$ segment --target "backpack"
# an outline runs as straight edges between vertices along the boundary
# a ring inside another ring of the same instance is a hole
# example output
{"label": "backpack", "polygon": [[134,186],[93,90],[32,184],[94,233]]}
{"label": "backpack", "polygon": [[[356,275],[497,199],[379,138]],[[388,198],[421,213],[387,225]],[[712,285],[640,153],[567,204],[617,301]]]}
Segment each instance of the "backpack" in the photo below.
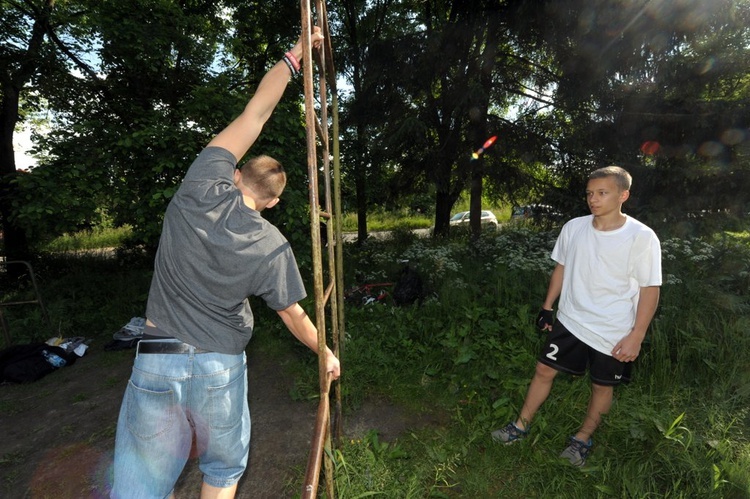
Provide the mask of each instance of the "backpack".
{"label": "backpack", "polygon": [[411,305],[418,301],[423,300],[426,294],[422,278],[416,271],[407,265],[402,271],[394,287],[392,294],[394,304],[398,306],[404,306]]}
{"label": "backpack", "polygon": [[58,369],[47,361],[44,355],[45,350],[51,354],[57,355],[66,361],[66,366],[76,361],[76,355],[68,352],[62,348],[41,343],[21,345],[15,345],[0,351],[0,382],[26,383],[35,381]]}

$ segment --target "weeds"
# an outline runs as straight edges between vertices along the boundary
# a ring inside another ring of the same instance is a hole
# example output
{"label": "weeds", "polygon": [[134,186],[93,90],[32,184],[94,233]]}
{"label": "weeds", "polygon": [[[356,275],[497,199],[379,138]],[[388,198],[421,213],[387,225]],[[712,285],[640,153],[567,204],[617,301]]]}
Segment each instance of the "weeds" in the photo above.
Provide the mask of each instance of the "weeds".
{"label": "weeds", "polygon": [[[557,233],[535,231],[523,226],[484,236],[472,244],[463,239],[399,241],[395,244],[375,242],[351,250],[347,269],[363,268],[382,279],[393,279],[397,260],[406,259],[423,275],[438,298],[415,308],[369,307],[347,310],[346,378],[343,382],[347,403],[377,393],[401,404],[429,403],[452,416],[438,439],[423,439],[420,453],[409,452],[409,469],[429,466],[443,478],[421,476],[423,497],[750,497],[750,485],[745,470],[750,469],[747,408],[750,401],[750,340],[747,334],[748,266],[750,251],[746,238],[665,240],[663,246],[665,280],[660,308],[636,368],[636,382],[616,389],[616,402],[595,437],[595,450],[585,470],[578,470],[557,459],[568,435],[576,432],[589,398],[589,380],[559,375],[551,394],[535,420],[529,439],[512,447],[494,445],[489,438],[490,431],[514,418],[524,397],[542,338],[531,323],[544,294],[553,263],[548,258]],[[393,478],[406,465],[373,452],[366,455],[349,443],[338,450],[337,483],[346,483],[350,490],[410,498],[413,486]]]}
{"label": "weeds", "polygon": [[[346,247],[345,283],[394,281],[405,259],[423,276],[432,296],[417,307],[395,307],[390,304],[347,308],[341,388],[346,411],[381,397],[410,410],[440,414],[437,425],[413,428],[394,441],[382,441],[377,427],[336,447],[328,455],[334,464],[337,493],[341,498],[380,497],[416,498],[435,497],[551,497],[576,498],[623,497],[750,498],[750,343],[750,241],[745,233],[713,238],[664,239],[664,281],[660,306],[635,368],[635,382],[616,388],[614,405],[595,435],[595,449],[585,469],[574,468],[557,457],[583,416],[590,393],[589,379],[559,375],[548,399],[535,418],[530,437],[512,447],[492,443],[489,433],[515,417],[523,400],[543,338],[532,323],[544,295],[552,265],[549,258],[556,232],[536,231],[522,225],[483,236],[472,243],[466,237],[436,241],[416,238],[404,231],[389,241],[371,241]],[[75,256],[55,254],[35,265],[56,330],[44,331],[41,318],[33,314],[7,314],[15,338],[44,338],[48,335],[108,337],[131,317],[144,314],[151,265],[120,265],[118,260],[83,254]],[[271,355],[279,351],[300,351],[300,362],[291,363],[298,371],[294,397],[304,399],[317,397],[316,360],[286,335],[271,334],[259,330],[253,345]],[[260,318],[269,311],[255,306],[263,328],[283,327],[277,321]],[[0,464],[11,462],[19,456],[0,457]],[[106,377],[102,382],[109,387],[117,381]],[[115,428],[108,428],[102,437],[111,437]],[[0,414],[15,410],[5,405]]]}

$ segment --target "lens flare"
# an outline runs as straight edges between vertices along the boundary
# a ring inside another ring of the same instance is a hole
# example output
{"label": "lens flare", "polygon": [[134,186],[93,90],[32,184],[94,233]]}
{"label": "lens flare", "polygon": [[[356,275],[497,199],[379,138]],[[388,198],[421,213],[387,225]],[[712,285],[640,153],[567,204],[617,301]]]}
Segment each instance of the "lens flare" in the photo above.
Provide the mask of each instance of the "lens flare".
{"label": "lens flare", "polygon": [[648,155],[652,155],[656,154],[659,150],[660,146],[659,142],[655,141],[646,141],[641,145],[640,149],[643,154]]}
{"label": "lens flare", "polygon": [[482,147],[476,151],[472,153],[472,159],[476,160],[477,159],[484,153],[486,149],[493,145],[497,138],[497,136],[493,136],[491,137],[485,141]]}

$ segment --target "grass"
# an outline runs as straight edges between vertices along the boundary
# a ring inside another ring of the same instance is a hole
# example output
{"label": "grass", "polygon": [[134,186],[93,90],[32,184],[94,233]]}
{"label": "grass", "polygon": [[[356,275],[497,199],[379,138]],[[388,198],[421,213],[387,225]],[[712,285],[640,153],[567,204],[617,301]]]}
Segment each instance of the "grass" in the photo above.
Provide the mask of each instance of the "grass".
{"label": "grass", "polygon": [[548,256],[555,235],[521,227],[486,236],[476,246],[458,239],[438,245],[428,240],[373,241],[360,248],[349,248],[347,268],[366,267],[368,279],[379,280],[396,275],[398,258],[408,258],[438,296],[413,309],[382,306],[348,309],[343,388],[348,405],[377,394],[403,405],[442,411],[450,417],[445,427],[414,431],[389,445],[400,449],[398,458],[378,451],[370,441],[345,442],[334,456],[341,497],[356,497],[374,493],[386,497],[750,497],[750,440],[747,433],[750,421],[750,340],[748,336],[748,265],[750,254],[747,237],[664,240],[666,282],[659,311],[637,366],[635,383],[617,389],[614,407],[595,436],[596,448],[588,466],[581,471],[556,458],[569,435],[576,431],[589,398],[589,381],[561,375],[534,423],[532,436],[524,443],[509,447],[493,444],[488,433],[515,417],[524,397],[541,340],[531,321],[544,294],[550,268]]}
{"label": "grass", "polygon": [[[524,397],[542,339],[532,322],[546,289],[551,263],[548,256],[556,234],[521,225],[485,235],[476,243],[459,237],[438,242],[399,230],[392,239],[345,246],[345,278],[347,285],[397,279],[404,258],[421,274],[430,293],[420,306],[395,307],[390,304],[365,307],[347,306],[347,335],[343,357],[344,416],[368,399],[386,399],[415,413],[439,413],[438,423],[411,429],[393,442],[381,441],[376,427],[359,439],[342,441],[331,453],[338,497],[473,497],[525,498],[530,497],[696,497],[737,499],[750,497],[750,358],[750,237],[746,231],[713,238],[663,238],[665,280],[660,306],[638,362],[633,384],[616,388],[613,408],[594,437],[596,447],[587,467],[575,469],[557,457],[585,411],[590,389],[588,379],[559,375],[550,396],[536,417],[530,438],[511,447],[492,443],[489,432],[515,417]],[[36,264],[56,330],[67,337],[80,330],[97,331],[106,336],[143,311],[150,277],[149,262],[121,265],[117,259],[81,254],[49,256]],[[301,345],[295,394],[301,398],[315,398],[318,384],[310,365],[315,363]],[[261,334],[253,343],[270,355],[289,350],[289,335]],[[24,338],[24,331],[44,329],[39,316],[15,312],[9,321],[18,338]],[[258,323],[279,325],[277,320],[264,320],[265,307],[257,307]],[[0,413],[14,409],[0,406]]]}
{"label": "grass", "polygon": [[119,247],[131,235],[132,229],[128,226],[116,228],[98,228],[60,236],[45,244],[45,251],[54,252],[65,252]]}

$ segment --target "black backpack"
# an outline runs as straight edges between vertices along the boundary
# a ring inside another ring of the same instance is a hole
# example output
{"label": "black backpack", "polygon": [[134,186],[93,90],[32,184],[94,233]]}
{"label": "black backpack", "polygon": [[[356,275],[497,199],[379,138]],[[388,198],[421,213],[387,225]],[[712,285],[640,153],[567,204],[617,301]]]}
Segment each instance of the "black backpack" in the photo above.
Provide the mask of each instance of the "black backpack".
{"label": "black backpack", "polygon": [[411,305],[418,301],[423,300],[426,294],[422,278],[416,271],[407,265],[401,272],[392,292],[394,304],[398,306],[406,306]]}
{"label": "black backpack", "polygon": [[58,369],[46,360],[44,354],[45,350],[51,354],[57,355],[66,361],[66,365],[71,365],[76,359],[76,355],[56,346],[51,346],[44,343],[36,343],[23,345],[14,345],[0,352],[0,382],[26,383],[35,381]]}

